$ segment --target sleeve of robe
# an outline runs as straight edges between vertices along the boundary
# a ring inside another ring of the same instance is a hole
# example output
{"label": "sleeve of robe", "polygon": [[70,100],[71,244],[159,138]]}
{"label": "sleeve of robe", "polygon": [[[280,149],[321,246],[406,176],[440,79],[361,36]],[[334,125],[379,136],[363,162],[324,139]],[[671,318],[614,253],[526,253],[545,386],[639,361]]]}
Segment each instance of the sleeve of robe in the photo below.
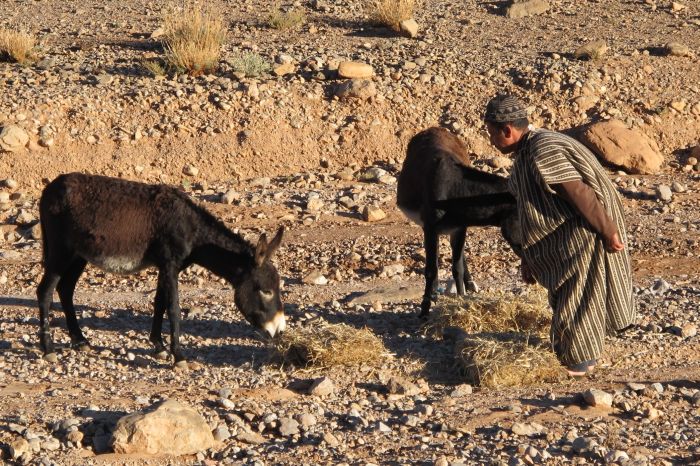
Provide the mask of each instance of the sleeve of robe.
{"label": "sleeve of robe", "polygon": [[593,189],[584,183],[581,175],[565,155],[565,150],[560,146],[551,145],[545,146],[543,145],[533,152],[537,155],[534,160],[535,166],[541,179],[540,183],[545,191],[559,196],[568,202],[573,207],[586,219],[593,229],[604,237],[609,238],[618,231],[614,221],[606,212],[602,204],[597,198]]}

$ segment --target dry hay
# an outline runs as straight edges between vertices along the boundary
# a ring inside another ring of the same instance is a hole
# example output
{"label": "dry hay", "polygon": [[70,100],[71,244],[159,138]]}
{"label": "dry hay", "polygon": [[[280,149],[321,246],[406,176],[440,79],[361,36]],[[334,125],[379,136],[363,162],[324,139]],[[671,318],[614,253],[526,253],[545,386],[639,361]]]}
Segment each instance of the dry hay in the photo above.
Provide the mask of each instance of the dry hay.
{"label": "dry hay", "polygon": [[546,290],[540,286],[531,290],[528,295],[520,296],[504,292],[490,293],[485,292],[475,293],[469,293],[464,296],[442,296],[435,305],[424,328],[426,333],[441,337],[445,329],[452,327],[458,328],[467,333],[496,332],[518,332],[527,334],[546,335],[551,324],[552,313],[548,305]]}
{"label": "dry hay", "polygon": [[563,368],[550,348],[525,336],[516,334],[481,334],[483,335],[468,336],[455,344],[455,356],[460,369],[472,384],[488,388],[519,387],[542,383],[549,383],[561,381],[565,374]]}
{"label": "dry hay", "polygon": [[284,362],[299,366],[314,367],[319,367],[369,365],[377,363],[388,353],[382,341],[367,328],[359,329],[343,324],[330,324],[322,320],[311,324],[307,324],[303,327],[288,330],[274,343],[274,350],[277,356]]}

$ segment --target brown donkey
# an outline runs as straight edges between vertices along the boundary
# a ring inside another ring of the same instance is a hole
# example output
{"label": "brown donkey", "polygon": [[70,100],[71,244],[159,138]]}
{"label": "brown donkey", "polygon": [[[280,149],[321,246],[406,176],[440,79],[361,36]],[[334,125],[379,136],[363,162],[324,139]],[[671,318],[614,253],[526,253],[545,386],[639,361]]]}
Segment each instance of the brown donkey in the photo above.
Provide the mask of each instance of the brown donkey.
{"label": "brown donkey", "polygon": [[264,233],[254,247],[177,189],[163,185],[151,185],[100,176],[72,173],[59,176],[44,188],[40,201],[44,274],[38,286],[37,292],[40,315],[40,345],[46,355],[54,352],[49,326],[49,309],[54,289],[58,290],[72,345],[79,348],[89,346],[77,322],[73,299],[76,284],[88,262],[106,271],[129,275],[147,267],[156,267],[159,271],[150,339],[158,353],[163,353],[165,349],[161,334],[163,318],[166,310],[170,321],[171,351],[177,363],[185,360],[179,344],[180,326],[180,311],[178,295],[178,273],[191,264],[198,264],[225,279],[236,289],[235,303],[251,324],[273,336],[285,329],[285,321],[279,287],[279,274],[269,259],[282,242],[283,227],[268,244]]}
{"label": "brown donkey", "polygon": [[478,291],[470,275],[464,251],[467,226],[500,226],[503,235],[516,253],[520,256],[520,239],[515,199],[508,191],[506,178],[469,167],[468,151],[459,138],[446,129],[434,127],[424,130],[413,137],[408,145],[406,158],[398,178],[397,195],[397,205],[407,217],[423,228],[426,260],[425,267],[426,286],[421,306],[421,316],[427,316],[432,301],[436,300],[438,267],[438,240],[440,234],[449,234],[452,253],[452,271],[458,294],[463,295],[465,290]]}

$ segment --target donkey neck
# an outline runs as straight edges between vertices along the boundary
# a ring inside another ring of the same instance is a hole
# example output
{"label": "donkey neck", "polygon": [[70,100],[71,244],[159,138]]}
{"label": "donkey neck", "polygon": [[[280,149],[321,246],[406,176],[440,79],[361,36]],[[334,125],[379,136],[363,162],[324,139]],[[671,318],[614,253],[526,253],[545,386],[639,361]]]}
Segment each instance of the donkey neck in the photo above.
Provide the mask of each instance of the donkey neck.
{"label": "donkey neck", "polygon": [[216,219],[207,215],[205,220],[201,223],[195,239],[190,257],[190,261],[207,269],[230,282],[235,286],[239,283],[242,277],[254,267],[254,251],[252,246],[239,235],[232,232]]}

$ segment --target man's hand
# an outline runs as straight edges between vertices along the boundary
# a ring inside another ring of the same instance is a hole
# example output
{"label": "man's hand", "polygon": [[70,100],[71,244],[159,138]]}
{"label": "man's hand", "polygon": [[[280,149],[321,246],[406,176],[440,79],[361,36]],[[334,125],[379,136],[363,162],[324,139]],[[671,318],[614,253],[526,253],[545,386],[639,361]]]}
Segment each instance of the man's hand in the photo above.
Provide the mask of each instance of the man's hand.
{"label": "man's hand", "polygon": [[607,252],[611,253],[615,253],[624,250],[624,243],[622,243],[617,232],[610,237],[605,239],[605,247]]}
{"label": "man's hand", "polygon": [[524,261],[522,261],[521,264],[521,277],[523,281],[527,284],[533,284],[537,283],[537,281],[532,273],[530,269]]}

